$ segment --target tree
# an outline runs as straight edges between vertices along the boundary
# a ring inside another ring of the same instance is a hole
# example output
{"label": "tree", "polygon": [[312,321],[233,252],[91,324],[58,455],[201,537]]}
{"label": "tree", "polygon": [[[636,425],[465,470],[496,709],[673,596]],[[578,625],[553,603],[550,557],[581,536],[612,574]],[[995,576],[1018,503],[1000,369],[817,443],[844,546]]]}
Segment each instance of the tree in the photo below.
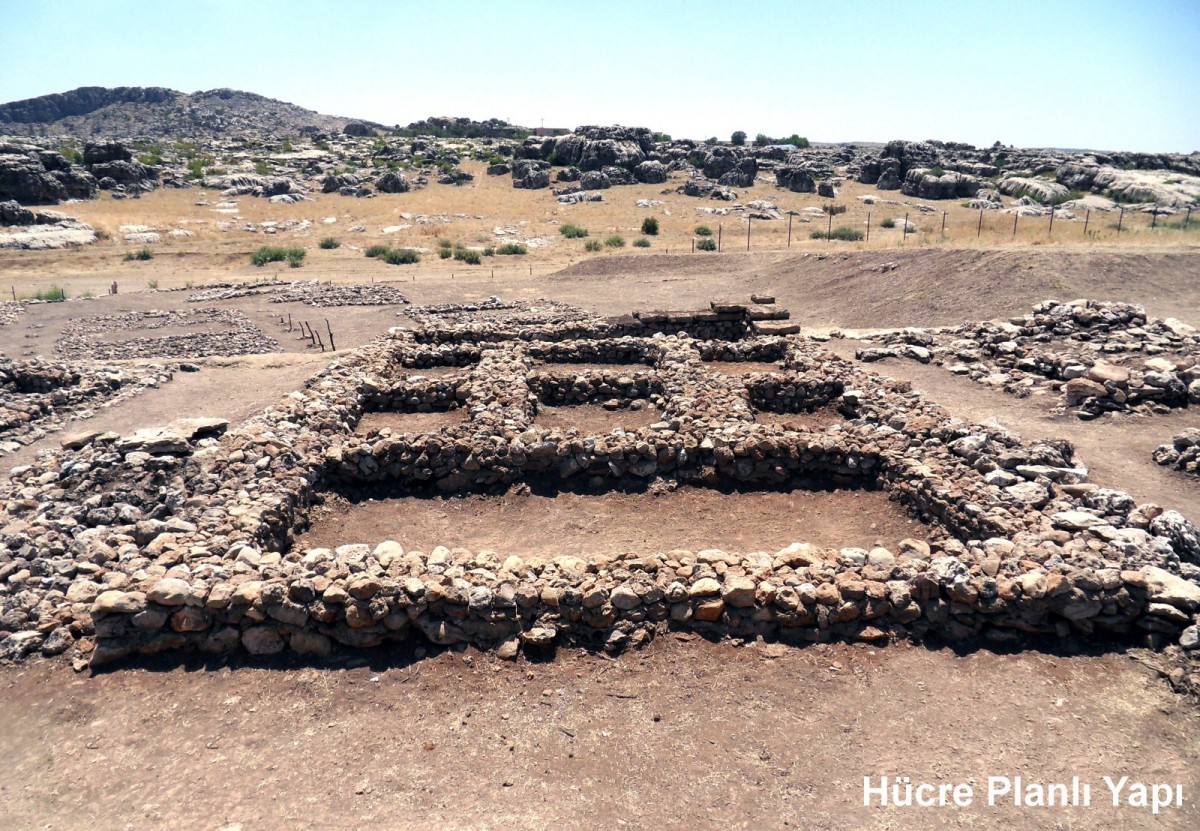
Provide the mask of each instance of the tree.
{"label": "tree", "polygon": [[764,133],[758,133],[754,140],[754,145],[758,147],[762,147],[770,144],[772,140]]}
{"label": "tree", "polygon": [[704,140],[704,143],[709,146],[716,145],[720,139],[714,136],[708,138]]}
{"label": "tree", "polygon": [[734,146],[743,146],[745,143],[747,135],[744,131],[739,130],[734,132],[731,136],[731,141]]}
{"label": "tree", "polygon": [[802,137],[794,133],[782,142],[784,143],[793,145],[798,148],[806,148],[810,146],[810,142],[806,137]]}

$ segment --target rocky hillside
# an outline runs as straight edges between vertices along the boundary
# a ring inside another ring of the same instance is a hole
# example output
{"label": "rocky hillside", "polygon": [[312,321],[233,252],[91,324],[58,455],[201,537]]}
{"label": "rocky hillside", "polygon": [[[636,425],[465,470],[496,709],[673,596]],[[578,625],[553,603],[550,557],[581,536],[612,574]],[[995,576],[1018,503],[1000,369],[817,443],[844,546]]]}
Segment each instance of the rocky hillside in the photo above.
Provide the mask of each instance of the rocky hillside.
{"label": "rocky hillside", "polygon": [[342,117],[325,115],[285,102],[238,90],[218,89],[188,94],[160,87],[82,87],[74,90],[0,105],[0,135],[27,136],[131,137],[178,138],[221,136],[240,132],[261,135],[295,135],[304,129],[338,133],[351,121],[371,127],[383,126]]}

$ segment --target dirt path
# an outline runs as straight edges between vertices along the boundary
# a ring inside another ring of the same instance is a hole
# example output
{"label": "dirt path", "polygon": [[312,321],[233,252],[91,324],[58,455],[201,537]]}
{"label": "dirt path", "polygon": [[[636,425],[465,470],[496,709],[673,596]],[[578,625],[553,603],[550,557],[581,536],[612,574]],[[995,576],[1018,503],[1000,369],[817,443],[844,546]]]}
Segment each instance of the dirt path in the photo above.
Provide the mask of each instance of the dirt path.
{"label": "dirt path", "polygon": [[[883,829],[920,828],[1191,829],[1200,821],[1200,716],[1127,657],[1056,657],[1034,652],[1005,656],[982,652],[964,656],[912,647],[736,647],[667,637],[646,650],[613,660],[564,650],[551,663],[504,663],[491,654],[450,652],[408,664],[375,652],[344,669],[200,668],[128,669],[92,678],[46,663],[0,672],[0,751],[5,770],[0,780],[0,828],[126,828],[247,829],[444,828]],[[1103,794],[1102,775],[1183,784],[1186,807],[1156,817],[1131,809],[1115,810],[1100,797],[1090,808],[1016,809],[1009,805],[987,807],[983,796],[987,775],[1023,775],[1027,781],[1068,781],[1077,774]],[[864,809],[861,778],[901,774],[927,781],[974,782],[980,803],[967,809]]]}

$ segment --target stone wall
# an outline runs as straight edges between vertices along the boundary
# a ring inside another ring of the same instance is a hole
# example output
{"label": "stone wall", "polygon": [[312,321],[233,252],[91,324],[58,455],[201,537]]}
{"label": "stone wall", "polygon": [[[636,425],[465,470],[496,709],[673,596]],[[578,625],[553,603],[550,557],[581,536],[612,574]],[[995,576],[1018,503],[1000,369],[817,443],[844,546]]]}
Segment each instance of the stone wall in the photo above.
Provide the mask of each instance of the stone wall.
{"label": "stone wall", "polygon": [[[699,341],[661,334],[641,344],[667,407],[654,429],[592,436],[533,425],[538,398],[527,378],[548,368],[532,356],[547,346],[528,339],[481,338],[478,360],[464,369],[468,425],[422,435],[353,435],[364,409],[383,406],[428,407],[447,400],[437,389],[461,379],[417,379],[399,371],[433,348],[412,334],[398,332],[340,358],[276,406],[219,438],[197,438],[167,454],[130,449],[114,436],[97,436],[0,482],[0,657],[68,653],[93,664],[170,649],[325,654],[336,645],[365,646],[412,637],[506,649],[580,643],[614,650],[640,644],[669,628],[796,642],[847,639],[875,641],[929,635],[1014,642],[1032,631],[1058,637],[1139,638],[1161,645],[1190,630],[1200,609],[1200,544],[1195,527],[1177,514],[1086,483],[1067,443],[1026,443],[1000,427],[963,423],[907,387],[872,374],[802,338],[787,338],[779,372],[742,379],[706,370]],[[799,543],[775,553],[665,551],[589,563],[569,555],[544,565],[456,550],[406,551],[400,541],[303,551],[292,544],[322,490],[381,478],[400,485],[480,486],[535,474],[604,487],[629,477],[723,485],[739,481],[791,485],[799,474],[822,474],[881,488],[927,523],[927,541],[909,540],[892,550],[820,550]],[[755,422],[753,397],[790,388],[801,390],[794,404],[837,406],[846,419],[826,429],[789,430]],[[763,344],[742,356],[772,357],[777,347]]]}

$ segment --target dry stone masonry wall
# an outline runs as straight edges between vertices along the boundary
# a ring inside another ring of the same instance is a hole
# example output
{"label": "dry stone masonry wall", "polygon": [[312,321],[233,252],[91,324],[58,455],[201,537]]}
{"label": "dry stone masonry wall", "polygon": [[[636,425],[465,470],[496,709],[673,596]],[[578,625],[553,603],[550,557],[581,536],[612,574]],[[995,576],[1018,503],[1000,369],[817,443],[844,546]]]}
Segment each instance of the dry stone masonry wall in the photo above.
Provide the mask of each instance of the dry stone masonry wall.
{"label": "dry stone masonry wall", "polygon": [[158,364],[142,366],[111,366],[54,362],[35,359],[16,361],[0,357],[0,454],[10,453],[63,427],[70,420],[89,417],[96,410],[165,383],[173,377],[172,369]]}
{"label": "dry stone masonry wall", "polygon": [[[549,340],[494,324],[466,324],[458,340],[447,330],[393,333],[343,357],[265,413],[218,438],[197,433],[165,450],[102,435],[14,474],[0,486],[0,656],[70,653],[97,666],[129,655],[183,649],[324,655],[339,647],[366,647],[418,637],[443,645],[470,643],[507,652],[571,643],[619,651],[675,627],[719,636],[799,642],[937,637],[1015,643],[1030,635],[1194,644],[1200,601],[1200,544],[1195,526],[1178,514],[1087,483],[1068,442],[1028,444],[1001,428],[963,423],[902,384],[878,377],[800,337],[753,337],[725,344],[681,334],[614,337],[607,322],[567,339],[552,325]],[[667,551],[584,561],[565,540],[562,555],[542,565],[527,563],[519,551],[409,550],[402,540],[348,541],[333,549],[301,549],[293,544],[320,492],[335,488],[488,489],[542,477],[583,489],[674,486],[800,487],[816,476],[851,486],[880,488],[927,524],[927,537],[887,549],[819,548],[800,542],[775,552]],[[619,402],[644,394],[659,399],[663,420],[644,429],[596,434],[541,428],[535,419],[543,395],[591,400],[608,393]],[[355,436],[358,420],[368,409],[417,409],[465,407],[467,423],[418,434],[379,430]],[[845,419],[824,428],[789,429],[755,422],[756,401],[783,400],[787,408],[836,406]],[[705,367],[709,358],[779,361],[779,372],[732,375]],[[563,364],[611,363],[636,361],[626,374]],[[421,376],[421,366],[459,366],[450,376]]]}
{"label": "dry stone masonry wall", "polygon": [[1057,406],[1087,420],[1111,412],[1138,411],[1157,413],[1200,403],[1200,336],[1193,327],[1175,319],[1150,319],[1140,305],[1078,300],[1070,302],[1047,301],[1035,306],[1032,314],[1010,320],[968,325],[939,330],[908,329],[874,338],[883,345],[858,352],[859,360],[870,361],[890,357],[906,357],[928,363],[933,357],[952,372],[1017,396],[1050,395],[1060,398]]}
{"label": "dry stone masonry wall", "polygon": [[[174,358],[183,359],[214,356],[231,356],[280,352],[281,348],[276,340],[266,335],[240,311],[225,309],[191,309],[182,311],[153,311],[94,316],[72,320],[65,328],[55,346],[56,354],[70,360],[113,360],[143,358]],[[189,333],[107,340],[103,338],[111,333],[133,330],[151,331],[175,327],[208,330]]]}

